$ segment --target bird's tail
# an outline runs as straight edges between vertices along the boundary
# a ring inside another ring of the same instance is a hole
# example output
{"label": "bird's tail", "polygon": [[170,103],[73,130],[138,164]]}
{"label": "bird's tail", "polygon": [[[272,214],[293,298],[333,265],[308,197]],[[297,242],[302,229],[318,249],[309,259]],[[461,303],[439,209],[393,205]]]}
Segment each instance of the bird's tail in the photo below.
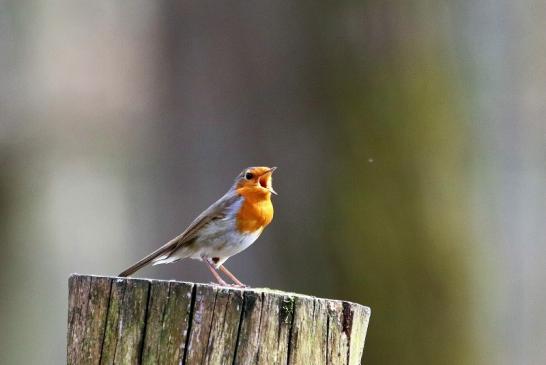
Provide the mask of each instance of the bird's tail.
{"label": "bird's tail", "polygon": [[126,269],[117,276],[122,277],[127,277],[135,273],[135,272],[148,265],[155,257],[151,257],[151,255],[148,255],[136,263],[132,265],[128,268]]}
{"label": "bird's tail", "polygon": [[[121,277],[125,277],[129,276],[133,274],[137,271],[146,266],[152,262],[157,263],[166,263],[175,261],[180,259],[179,251],[185,247],[189,243],[193,242],[193,240],[183,240],[183,234],[181,234],[153,252],[143,258],[122,272],[117,276]],[[175,251],[177,251],[176,254],[177,258],[172,258],[168,257]]]}
{"label": "bird's tail", "polygon": [[133,274],[147,265],[160,255],[161,255],[161,253],[155,254],[157,253],[153,252],[141,260],[140,260],[136,263],[130,266],[126,269],[121,272],[118,276],[123,276],[121,277],[128,276],[133,275]]}
{"label": "bird's tail", "polygon": [[167,245],[161,247],[155,251],[151,253],[126,269],[117,276],[122,277],[126,277],[131,275],[137,271],[151,263],[152,261],[156,261],[164,257],[168,257],[168,253],[169,254],[173,248]]}

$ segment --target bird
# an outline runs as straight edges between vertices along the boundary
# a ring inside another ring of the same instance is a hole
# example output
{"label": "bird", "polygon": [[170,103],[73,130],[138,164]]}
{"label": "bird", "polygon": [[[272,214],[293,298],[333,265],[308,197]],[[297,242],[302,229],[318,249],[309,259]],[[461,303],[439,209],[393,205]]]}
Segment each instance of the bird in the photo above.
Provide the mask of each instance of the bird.
{"label": "bird", "polygon": [[[179,235],[172,239],[119,274],[120,278],[130,276],[145,266],[171,263],[188,258],[200,260],[204,262],[214,277],[218,284],[245,287],[243,283],[224,266],[225,261],[232,256],[241,252],[253,244],[273,219],[274,211],[271,199],[271,194],[277,195],[272,186],[272,175],[276,167],[257,166],[244,169],[236,178],[230,189],[219,199],[194,219],[188,227]],[[219,274],[218,270],[222,271],[234,284],[227,284]]]}

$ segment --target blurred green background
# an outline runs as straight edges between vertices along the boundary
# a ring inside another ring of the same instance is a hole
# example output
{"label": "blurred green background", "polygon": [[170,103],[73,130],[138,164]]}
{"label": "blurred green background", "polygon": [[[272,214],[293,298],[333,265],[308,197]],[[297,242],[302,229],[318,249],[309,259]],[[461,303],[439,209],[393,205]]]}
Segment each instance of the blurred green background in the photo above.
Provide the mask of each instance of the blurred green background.
{"label": "blurred green background", "polygon": [[[251,248],[227,262],[229,267],[248,284],[356,301],[373,308],[363,362],[367,364],[541,364],[546,357],[546,238],[546,32],[546,5],[540,1],[340,1],[336,2],[107,1],[0,1],[0,324],[0,364],[64,363],[68,276],[72,272],[113,275],[183,230],[193,217],[224,193],[239,170],[250,165],[277,165],[274,222]],[[212,280],[205,266],[192,260],[143,270],[141,276],[207,282]]]}

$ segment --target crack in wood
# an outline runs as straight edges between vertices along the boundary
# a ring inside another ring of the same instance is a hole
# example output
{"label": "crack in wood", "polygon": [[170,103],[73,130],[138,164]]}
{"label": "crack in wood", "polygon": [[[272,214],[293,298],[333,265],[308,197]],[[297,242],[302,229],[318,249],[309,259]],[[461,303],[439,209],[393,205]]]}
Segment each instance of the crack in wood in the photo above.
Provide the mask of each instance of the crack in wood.
{"label": "crack in wood", "polygon": [[181,363],[185,364],[188,353],[187,348],[188,350],[190,340],[190,336],[192,327],[192,320],[195,308],[195,304],[196,296],[197,285],[193,285],[192,287],[191,294],[191,298],[189,314],[188,321],[188,327],[186,331],[186,337],[184,345],[184,350]]}
{"label": "crack in wood", "polygon": [[292,309],[292,317],[290,325],[288,340],[287,357],[287,364],[290,364],[290,360],[292,355],[292,350],[293,344],[292,346],[294,334],[294,322],[297,310],[295,301],[294,301]]}
{"label": "crack in wood", "polygon": [[[234,354],[232,362],[232,365],[236,365],[237,355],[238,349],[242,323],[243,321],[243,316],[245,312],[245,306],[248,300],[248,295],[244,294],[243,295],[243,301],[241,306],[241,310],[239,320],[236,337],[235,343]],[[255,302],[252,304],[255,305]]]}
{"label": "crack in wood", "polygon": [[97,363],[100,364],[101,362],[103,350],[106,334],[107,324],[108,314],[110,306],[111,293],[112,287],[112,279],[108,279],[109,287],[107,301],[106,309],[104,319],[104,327],[100,341],[100,348],[99,352],[98,361]]}
{"label": "crack in wood", "polygon": [[[140,350],[138,360],[139,358],[139,363],[142,363],[145,349],[144,343],[145,345],[146,338],[148,318],[148,314],[150,310],[150,303],[152,296],[152,290],[151,283],[148,288],[144,318],[144,326],[142,332],[143,332],[143,336],[142,345]],[[167,292],[167,296],[168,298],[168,294]]]}

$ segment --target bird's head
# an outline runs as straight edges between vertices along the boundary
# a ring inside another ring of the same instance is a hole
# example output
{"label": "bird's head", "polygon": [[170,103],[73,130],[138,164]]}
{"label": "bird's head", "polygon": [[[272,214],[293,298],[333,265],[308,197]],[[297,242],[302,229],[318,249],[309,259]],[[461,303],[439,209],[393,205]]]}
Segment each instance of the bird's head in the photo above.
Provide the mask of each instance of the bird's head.
{"label": "bird's head", "polygon": [[247,168],[240,173],[237,177],[235,182],[235,186],[237,190],[242,190],[255,193],[269,193],[278,194],[273,190],[272,183],[272,174],[276,167],[270,167],[272,168],[261,166],[263,167],[251,167]]}

